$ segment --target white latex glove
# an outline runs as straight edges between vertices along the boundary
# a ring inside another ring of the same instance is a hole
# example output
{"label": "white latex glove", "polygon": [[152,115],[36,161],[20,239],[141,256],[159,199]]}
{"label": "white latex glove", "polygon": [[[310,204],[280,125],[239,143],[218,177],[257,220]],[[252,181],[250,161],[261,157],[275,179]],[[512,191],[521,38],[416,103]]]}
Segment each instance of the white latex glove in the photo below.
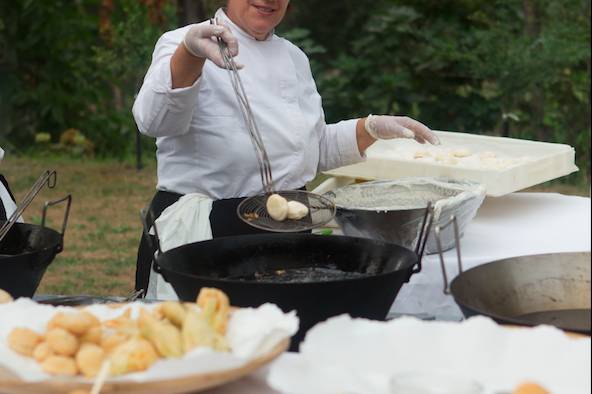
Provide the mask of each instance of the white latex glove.
{"label": "white latex glove", "polygon": [[378,116],[370,115],[366,118],[365,125],[365,129],[374,139],[411,138],[422,144],[428,142],[434,145],[441,144],[438,138],[428,127],[413,119],[405,116],[388,116],[390,115]]}
{"label": "white latex glove", "polygon": [[[184,45],[189,52],[194,56],[210,60],[222,68],[226,68],[224,64],[216,38],[219,37],[227,44],[231,56],[234,57],[238,55],[238,41],[227,26],[221,25],[198,24],[191,27],[184,37]],[[237,68],[242,68],[242,65],[237,64]]]}

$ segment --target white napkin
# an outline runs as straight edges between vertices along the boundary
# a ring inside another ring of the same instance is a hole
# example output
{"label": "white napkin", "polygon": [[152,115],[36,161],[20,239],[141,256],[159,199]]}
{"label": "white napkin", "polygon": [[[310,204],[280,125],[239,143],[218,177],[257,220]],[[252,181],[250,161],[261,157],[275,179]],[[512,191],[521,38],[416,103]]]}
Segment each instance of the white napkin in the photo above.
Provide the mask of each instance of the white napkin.
{"label": "white napkin", "polygon": [[[183,196],[175,203],[165,209],[155,222],[159,238],[161,248],[163,252],[185,244],[212,239],[212,233],[209,218],[212,206],[213,200],[207,196],[199,193],[192,193]],[[151,269],[147,294],[147,298],[163,300],[178,300],[178,297],[172,286],[159,274]]]}
{"label": "white napkin", "polygon": [[524,381],[534,381],[553,393],[590,394],[590,338],[574,340],[555,328],[543,325],[533,329],[519,329],[503,327],[486,317],[475,317],[460,323],[425,321],[412,318],[402,318],[387,322],[353,319],[344,314],[319,324],[309,331],[297,355],[281,358],[271,366],[268,382],[273,388],[284,393],[339,393],[389,394],[389,381],[396,375],[411,372],[448,372],[463,378],[473,379],[484,387],[484,394],[510,391]]}

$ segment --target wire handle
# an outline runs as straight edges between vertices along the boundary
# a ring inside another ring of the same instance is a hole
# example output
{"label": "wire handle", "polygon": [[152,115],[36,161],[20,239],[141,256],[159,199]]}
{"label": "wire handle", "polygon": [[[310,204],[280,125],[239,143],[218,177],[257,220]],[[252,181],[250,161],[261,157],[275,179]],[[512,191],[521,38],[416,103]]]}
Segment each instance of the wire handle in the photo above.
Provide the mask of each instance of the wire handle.
{"label": "wire handle", "polygon": [[59,252],[61,252],[63,248],[63,241],[66,229],[70,211],[72,200],[72,195],[68,195],[65,197],[57,200],[51,201],[46,201],[43,207],[42,214],[41,226],[45,227],[47,212],[48,208],[66,201],[66,206],[63,219],[61,232],[62,242],[59,248]]}
{"label": "wire handle", "polygon": [[[268,194],[273,193],[273,180],[271,164],[267,153],[253,113],[235,62],[229,51],[227,44],[218,36],[217,41],[224,64],[229,74],[230,80],[238,102],[239,108],[244,120],[254,147],[259,165],[260,174],[263,186],[264,192]],[[209,24],[216,25],[220,25],[216,18],[211,18]]]}
{"label": "wire handle", "polygon": [[419,273],[422,268],[422,260],[427,242],[430,232],[433,221],[434,215],[433,206],[430,200],[428,202],[420,230],[420,232],[415,249],[415,252],[418,258],[417,267],[413,269],[413,273]]}
{"label": "wire handle", "polygon": [[455,246],[457,257],[458,266],[459,274],[463,272],[462,259],[461,261],[460,238],[460,233],[458,223],[455,215],[451,215],[449,221],[442,225],[437,225],[435,228],[434,233],[438,251],[440,261],[444,284],[443,293],[449,296],[450,292],[450,287],[444,261],[443,251],[441,239],[440,234],[442,230],[443,230],[452,224],[454,231]]}

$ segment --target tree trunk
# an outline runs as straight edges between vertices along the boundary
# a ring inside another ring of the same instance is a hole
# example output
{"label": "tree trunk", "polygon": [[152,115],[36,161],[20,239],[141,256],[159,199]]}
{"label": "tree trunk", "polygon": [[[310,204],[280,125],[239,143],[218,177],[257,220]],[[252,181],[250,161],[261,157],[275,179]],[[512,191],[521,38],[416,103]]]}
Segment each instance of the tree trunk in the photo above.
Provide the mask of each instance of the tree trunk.
{"label": "tree trunk", "polygon": [[[544,90],[541,85],[541,82],[536,81],[532,89],[532,100],[530,104],[530,108],[532,116],[533,124],[535,128],[536,138],[539,140],[544,141],[548,139],[548,131],[544,124],[544,109],[545,103]],[[541,29],[541,20],[537,4],[537,0],[523,0],[524,26],[525,35],[533,42],[539,38]]]}
{"label": "tree trunk", "polygon": [[202,0],[177,0],[177,18],[179,27],[194,23],[202,22],[208,18],[205,12],[204,6]]}

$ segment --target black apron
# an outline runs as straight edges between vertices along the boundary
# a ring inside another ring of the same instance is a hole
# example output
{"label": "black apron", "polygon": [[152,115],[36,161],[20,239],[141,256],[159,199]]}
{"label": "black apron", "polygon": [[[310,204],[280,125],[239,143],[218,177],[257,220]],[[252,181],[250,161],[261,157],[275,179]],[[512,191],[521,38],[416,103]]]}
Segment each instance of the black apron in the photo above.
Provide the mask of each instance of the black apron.
{"label": "black apron", "polygon": [[[209,218],[212,232],[212,238],[241,235],[270,233],[270,232],[256,228],[247,224],[239,218],[236,212],[238,206],[244,198],[234,198],[213,201],[212,208]],[[143,233],[141,239],[137,257],[136,278],[135,286],[137,290],[144,289],[145,293],[147,291],[154,251]],[[179,200],[184,195],[171,192],[161,191],[157,191],[150,205],[150,208],[156,220],[165,209]],[[302,188],[299,190],[306,190]]]}

